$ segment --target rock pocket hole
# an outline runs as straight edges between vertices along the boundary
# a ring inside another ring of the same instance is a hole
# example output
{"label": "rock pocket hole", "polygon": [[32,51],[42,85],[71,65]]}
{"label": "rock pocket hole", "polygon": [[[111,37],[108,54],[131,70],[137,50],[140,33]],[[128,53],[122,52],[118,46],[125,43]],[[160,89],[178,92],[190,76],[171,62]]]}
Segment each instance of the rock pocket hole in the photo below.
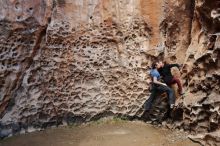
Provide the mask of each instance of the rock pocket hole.
{"label": "rock pocket hole", "polygon": [[26,11],[29,12],[33,12],[33,8],[31,7]]}
{"label": "rock pocket hole", "polygon": [[17,18],[15,19],[20,20],[21,18],[21,16],[17,16]]}
{"label": "rock pocket hole", "polygon": [[18,2],[15,3],[15,8],[18,9],[19,9],[19,7],[20,3]]}

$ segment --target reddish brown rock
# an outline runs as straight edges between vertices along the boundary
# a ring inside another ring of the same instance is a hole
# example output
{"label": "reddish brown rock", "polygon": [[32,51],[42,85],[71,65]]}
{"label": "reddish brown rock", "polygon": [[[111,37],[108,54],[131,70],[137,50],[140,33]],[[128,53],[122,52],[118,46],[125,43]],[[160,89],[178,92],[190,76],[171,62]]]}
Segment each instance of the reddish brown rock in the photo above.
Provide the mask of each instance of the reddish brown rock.
{"label": "reddish brown rock", "polygon": [[30,0],[26,1],[18,0],[0,1],[0,112],[1,116],[0,125],[8,133],[15,133],[23,130],[28,131],[66,123],[87,121],[110,115],[140,116],[138,112],[149,95],[148,87],[150,79],[148,72],[152,61],[158,58],[164,58],[174,62],[184,64],[181,77],[187,94],[177,102],[181,104],[182,118],[173,126],[187,130],[193,133],[202,133],[218,130],[219,120],[218,98],[220,93],[219,70],[220,66],[219,39],[219,1],[215,0],[211,5],[208,1],[180,0],[160,0],[156,1],[130,0],[119,1],[115,0],[96,0],[92,1],[86,0]]}

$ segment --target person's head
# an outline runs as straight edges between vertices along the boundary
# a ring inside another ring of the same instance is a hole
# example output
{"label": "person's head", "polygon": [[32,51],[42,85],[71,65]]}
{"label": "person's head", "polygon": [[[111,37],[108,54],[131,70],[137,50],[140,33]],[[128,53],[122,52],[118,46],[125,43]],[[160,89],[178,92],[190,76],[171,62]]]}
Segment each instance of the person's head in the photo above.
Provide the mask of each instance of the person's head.
{"label": "person's head", "polygon": [[164,64],[164,62],[160,60],[158,63],[160,67],[164,67],[165,62]]}
{"label": "person's head", "polygon": [[160,67],[160,65],[158,61],[154,61],[156,62],[153,62],[151,68],[154,69],[159,69]]}

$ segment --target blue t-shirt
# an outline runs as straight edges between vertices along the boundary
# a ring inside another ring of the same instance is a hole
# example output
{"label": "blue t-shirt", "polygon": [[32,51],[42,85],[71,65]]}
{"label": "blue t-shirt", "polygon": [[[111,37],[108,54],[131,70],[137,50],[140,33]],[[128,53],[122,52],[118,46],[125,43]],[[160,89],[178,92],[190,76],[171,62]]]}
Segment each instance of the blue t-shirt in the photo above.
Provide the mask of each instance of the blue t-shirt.
{"label": "blue t-shirt", "polygon": [[150,74],[150,75],[152,78],[156,77],[158,81],[160,79],[160,75],[158,71],[156,70],[158,69],[151,69]]}

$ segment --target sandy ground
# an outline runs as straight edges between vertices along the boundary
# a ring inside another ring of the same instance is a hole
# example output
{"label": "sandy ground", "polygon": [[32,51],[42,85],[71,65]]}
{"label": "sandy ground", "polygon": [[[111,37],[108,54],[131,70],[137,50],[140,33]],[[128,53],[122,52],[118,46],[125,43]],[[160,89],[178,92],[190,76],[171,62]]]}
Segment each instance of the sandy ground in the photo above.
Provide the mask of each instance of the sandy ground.
{"label": "sandy ground", "polygon": [[5,140],[0,141],[0,146],[199,146],[199,144],[194,143],[187,138],[186,134],[178,131],[171,131],[166,129],[154,127],[145,123],[139,122],[135,122],[108,120],[109,121],[95,122],[79,126],[74,126],[54,128],[32,133],[16,136],[4,139]]}

